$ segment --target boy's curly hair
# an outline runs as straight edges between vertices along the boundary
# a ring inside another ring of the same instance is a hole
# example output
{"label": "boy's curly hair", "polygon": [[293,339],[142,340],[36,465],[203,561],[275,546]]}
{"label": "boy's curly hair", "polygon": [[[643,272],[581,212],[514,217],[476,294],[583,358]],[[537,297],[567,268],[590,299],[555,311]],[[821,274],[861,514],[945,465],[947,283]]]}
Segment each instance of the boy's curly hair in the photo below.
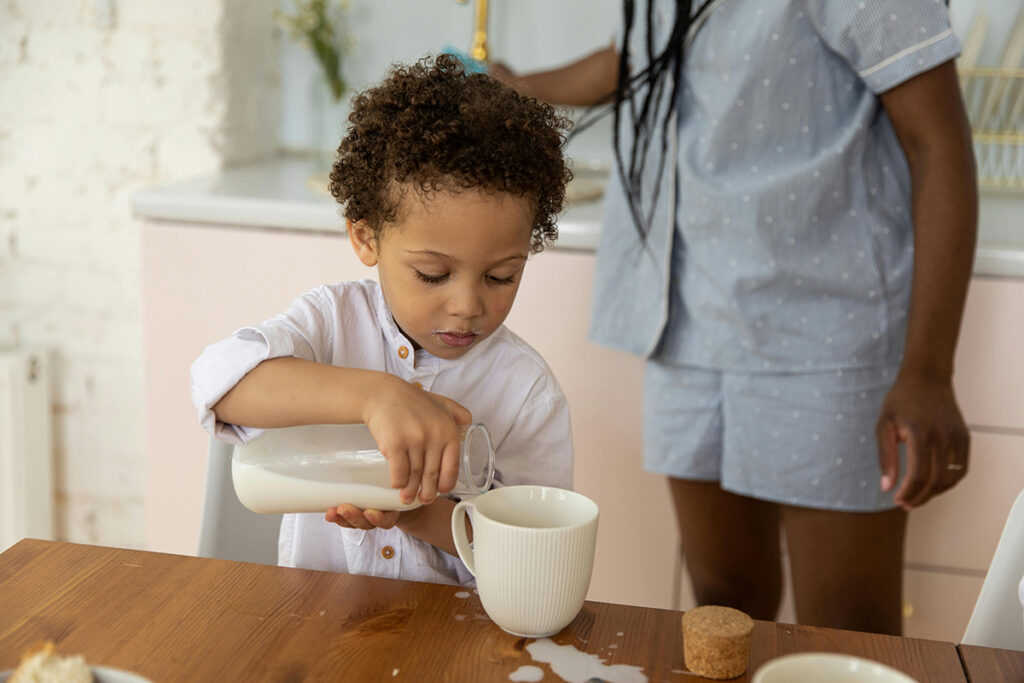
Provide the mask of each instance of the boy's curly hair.
{"label": "boy's curly hair", "polygon": [[487,192],[502,192],[529,199],[535,209],[530,251],[536,254],[558,237],[554,218],[563,208],[566,183],[573,177],[562,154],[570,121],[547,104],[525,97],[485,74],[467,74],[457,59],[444,53],[433,59],[426,57],[411,65],[396,65],[381,84],[359,94],[354,101],[348,127],[330,175],[330,192],[343,207],[346,219],[365,222],[378,236],[385,224],[397,222],[400,204],[408,189],[425,194],[474,188]]}

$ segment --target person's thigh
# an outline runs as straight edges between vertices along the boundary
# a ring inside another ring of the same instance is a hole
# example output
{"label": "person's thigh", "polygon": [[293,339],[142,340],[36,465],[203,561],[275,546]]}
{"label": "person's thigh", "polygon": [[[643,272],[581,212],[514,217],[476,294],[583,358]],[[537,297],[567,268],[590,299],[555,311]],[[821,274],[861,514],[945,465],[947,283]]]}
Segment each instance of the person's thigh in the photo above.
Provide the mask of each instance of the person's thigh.
{"label": "person's thigh", "polygon": [[781,595],[781,570],[779,544],[779,505],[723,491],[718,482],[698,481],[670,478],[669,482],[677,516],[686,568],[690,576],[698,605],[724,605],[739,609],[758,619],[771,620],[775,618]]}
{"label": "person's thigh", "polygon": [[833,511],[783,505],[781,514],[789,555],[797,619],[802,624],[900,635],[902,627],[902,574],[906,513],[899,509],[868,513]]}

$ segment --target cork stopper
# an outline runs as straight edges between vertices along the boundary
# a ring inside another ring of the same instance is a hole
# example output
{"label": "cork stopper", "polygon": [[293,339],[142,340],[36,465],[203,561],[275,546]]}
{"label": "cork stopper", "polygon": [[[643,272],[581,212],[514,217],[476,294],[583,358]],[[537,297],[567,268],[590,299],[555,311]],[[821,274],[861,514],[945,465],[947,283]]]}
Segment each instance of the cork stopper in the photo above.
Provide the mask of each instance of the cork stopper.
{"label": "cork stopper", "polygon": [[685,664],[690,671],[708,678],[722,680],[738,677],[747,670],[754,621],[744,612],[724,606],[701,606],[685,612],[682,619]]}

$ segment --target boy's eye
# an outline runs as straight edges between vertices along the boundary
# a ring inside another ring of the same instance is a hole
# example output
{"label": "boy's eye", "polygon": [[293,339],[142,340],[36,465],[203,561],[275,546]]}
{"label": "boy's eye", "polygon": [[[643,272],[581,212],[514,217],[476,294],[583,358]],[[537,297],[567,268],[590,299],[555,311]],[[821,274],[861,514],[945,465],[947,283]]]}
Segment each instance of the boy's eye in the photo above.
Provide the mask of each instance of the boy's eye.
{"label": "boy's eye", "polygon": [[495,276],[487,276],[488,280],[493,284],[498,285],[509,285],[515,283],[515,276],[514,274],[504,278],[500,278]]}
{"label": "boy's eye", "polygon": [[418,270],[414,269],[416,276],[422,281],[429,283],[435,284],[443,282],[449,277],[449,272],[442,275],[429,275]]}

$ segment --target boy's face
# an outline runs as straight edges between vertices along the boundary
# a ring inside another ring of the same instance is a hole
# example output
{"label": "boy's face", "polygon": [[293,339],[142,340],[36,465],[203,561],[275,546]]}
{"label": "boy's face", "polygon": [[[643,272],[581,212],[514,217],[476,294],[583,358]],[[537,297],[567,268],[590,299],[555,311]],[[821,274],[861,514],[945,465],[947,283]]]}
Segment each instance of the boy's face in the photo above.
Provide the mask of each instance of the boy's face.
{"label": "boy's face", "polygon": [[439,191],[426,198],[408,191],[399,212],[400,222],[385,226],[376,240],[370,230],[359,223],[348,222],[349,235],[360,261],[369,266],[376,265],[383,293],[398,326],[413,343],[439,358],[457,359],[500,327],[512,307],[531,245],[532,207],[527,199],[503,193],[487,194],[472,189],[454,193]]}

